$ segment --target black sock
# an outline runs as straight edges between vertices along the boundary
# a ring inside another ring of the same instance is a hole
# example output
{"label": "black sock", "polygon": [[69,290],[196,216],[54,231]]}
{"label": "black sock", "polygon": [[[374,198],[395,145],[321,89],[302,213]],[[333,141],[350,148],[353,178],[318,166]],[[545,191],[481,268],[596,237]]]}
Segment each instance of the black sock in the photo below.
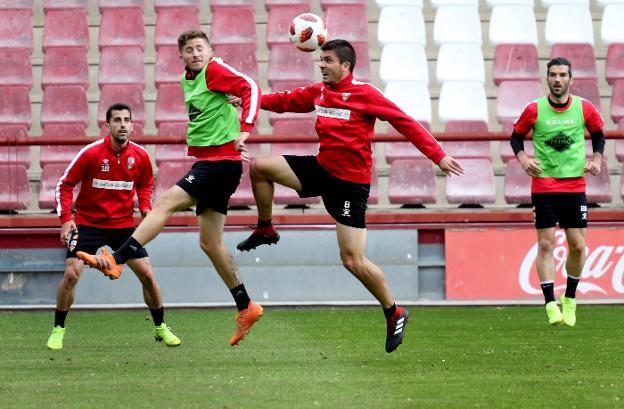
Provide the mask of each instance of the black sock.
{"label": "black sock", "polygon": [[162,305],[160,308],[154,309],[150,309],[150,312],[152,316],[154,323],[155,326],[160,326],[164,321],[164,308]]}
{"label": "black sock", "polygon": [[540,284],[542,291],[544,295],[545,301],[546,304],[552,301],[555,301],[554,290],[554,281],[545,281]]}
{"label": "black sock", "polygon": [[263,228],[272,226],[272,219],[266,220],[262,220],[258,219],[258,222],[257,227],[259,228]]}
{"label": "black sock", "polygon": [[127,260],[133,258],[139,250],[143,247],[135,238],[131,236],[122,246],[113,253],[113,256],[117,264],[126,264]]}
{"label": "black sock", "polygon": [[383,309],[385,317],[388,318],[392,317],[395,313],[397,308],[396,305],[396,303],[395,302],[392,306],[387,309]]}
{"label": "black sock", "polygon": [[233,296],[236,303],[237,309],[239,312],[247,308],[251,300],[250,299],[244,286],[244,284],[241,284],[229,290]]}
{"label": "black sock", "polygon": [[57,309],[55,309],[54,327],[55,326],[59,326],[64,328],[65,326],[65,320],[67,315],[69,311],[68,310],[64,311]]}
{"label": "black sock", "polygon": [[575,298],[575,294],[578,284],[580,280],[580,277],[573,277],[569,275],[567,277],[567,284],[565,293],[565,297],[570,298]]}

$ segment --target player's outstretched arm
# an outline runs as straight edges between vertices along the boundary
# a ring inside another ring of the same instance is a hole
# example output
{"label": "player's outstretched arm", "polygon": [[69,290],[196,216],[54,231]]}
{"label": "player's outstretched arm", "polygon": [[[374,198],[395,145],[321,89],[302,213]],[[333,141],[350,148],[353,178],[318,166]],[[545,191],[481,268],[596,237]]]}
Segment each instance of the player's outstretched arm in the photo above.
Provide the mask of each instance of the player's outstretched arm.
{"label": "player's outstretched arm", "polygon": [[459,176],[463,173],[463,169],[460,163],[452,157],[447,155],[443,157],[438,164],[439,168],[441,169],[443,173],[450,176],[452,174]]}

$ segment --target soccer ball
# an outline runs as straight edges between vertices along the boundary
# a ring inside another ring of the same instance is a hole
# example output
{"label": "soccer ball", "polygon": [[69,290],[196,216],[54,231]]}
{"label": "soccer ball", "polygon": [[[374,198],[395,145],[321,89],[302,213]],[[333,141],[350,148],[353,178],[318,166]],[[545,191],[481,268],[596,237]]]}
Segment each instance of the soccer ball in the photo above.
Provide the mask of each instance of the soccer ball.
{"label": "soccer ball", "polygon": [[327,29],[322,19],[317,15],[310,13],[303,13],[294,18],[290,23],[289,32],[289,37],[292,44],[298,49],[305,52],[311,52],[316,50],[325,43],[327,36]]}

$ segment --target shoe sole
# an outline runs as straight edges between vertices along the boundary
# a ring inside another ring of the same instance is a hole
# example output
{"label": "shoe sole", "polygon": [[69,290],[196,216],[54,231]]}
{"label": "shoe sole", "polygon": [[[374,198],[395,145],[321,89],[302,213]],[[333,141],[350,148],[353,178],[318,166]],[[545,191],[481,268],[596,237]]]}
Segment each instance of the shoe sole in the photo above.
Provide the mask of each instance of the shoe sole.
{"label": "shoe sole", "polygon": [[[169,344],[165,343],[166,346],[169,347],[177,347],[181,345],[181,342],[177,344]],[[160,342],[164,342],[164,339],[162,338],[154,337],[155,341]]]}

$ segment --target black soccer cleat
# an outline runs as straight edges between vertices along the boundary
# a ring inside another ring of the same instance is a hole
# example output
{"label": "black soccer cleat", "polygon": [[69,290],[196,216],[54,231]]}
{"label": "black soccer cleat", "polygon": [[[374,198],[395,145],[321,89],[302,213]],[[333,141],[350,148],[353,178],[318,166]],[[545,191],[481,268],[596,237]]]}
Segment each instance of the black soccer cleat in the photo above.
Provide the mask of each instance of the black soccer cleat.
{"label": "black soccer cleat", "polygon": [[398,306],[395,314],[391,317],[387,319],[387,335],[386,342],[385,346],[386,352],[390,353],[397,349],[399,345],[401,345],[403,339],[405,328],[408,322],[409,312]]}
{"label": "black soccer cleat", "polygon": [[271,227],[256,228],[250,236],[242,242],[238,243],[237,248],[240,251],[249,251],[254,249],[261,245],[266,244],[270,245],[275,244],[279,241],[280,235]]}

